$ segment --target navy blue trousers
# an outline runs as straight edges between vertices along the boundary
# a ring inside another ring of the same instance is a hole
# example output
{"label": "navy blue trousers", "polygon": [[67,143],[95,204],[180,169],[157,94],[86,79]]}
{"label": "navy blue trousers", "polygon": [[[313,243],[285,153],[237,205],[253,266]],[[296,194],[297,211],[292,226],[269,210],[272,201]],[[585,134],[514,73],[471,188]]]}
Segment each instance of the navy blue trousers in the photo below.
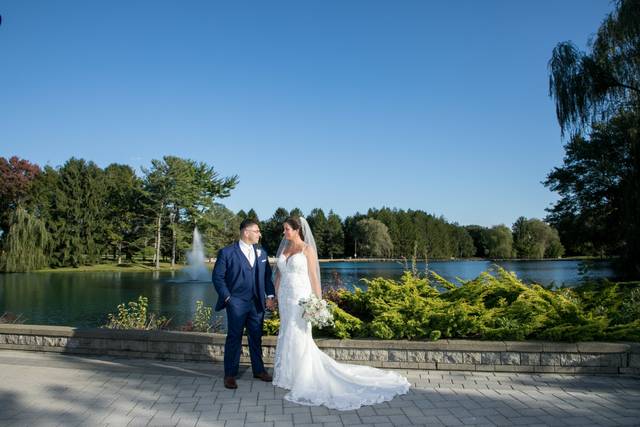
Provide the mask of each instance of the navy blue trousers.
{"label": "navy blue trousers", "polygon": [[241,353],[243,332],[246,326],[253,375],[265,372],[262,356],[261,342],[264,314],[264,310],[258,311],[257,306],[257,300],[254,298],[249,301],[244,301],[232,296],[227,303],[226,307],[227,319],[227,335],[225,343],[224,358],[224,364],[225,376],[238,376],[239,364]]}

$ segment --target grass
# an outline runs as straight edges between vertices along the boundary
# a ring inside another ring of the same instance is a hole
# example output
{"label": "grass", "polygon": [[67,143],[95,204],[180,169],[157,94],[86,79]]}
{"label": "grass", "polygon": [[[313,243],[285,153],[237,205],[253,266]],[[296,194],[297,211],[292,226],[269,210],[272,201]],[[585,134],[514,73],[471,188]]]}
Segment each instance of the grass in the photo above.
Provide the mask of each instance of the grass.
{"label": "grass", "polygon": [[[138,262],[118,264],[113,262],[77,267],[71,267],[49,268],[38,270],[36,272],[52,273],[63,272],[120,272],[124,271],[131,272],[149,272],[155,270],[155,264],[150,262]],[[172,268],[170,263],[160,263],[160,271],[176,271],[186,267],[182,264],[176,264],[174,268]]]}

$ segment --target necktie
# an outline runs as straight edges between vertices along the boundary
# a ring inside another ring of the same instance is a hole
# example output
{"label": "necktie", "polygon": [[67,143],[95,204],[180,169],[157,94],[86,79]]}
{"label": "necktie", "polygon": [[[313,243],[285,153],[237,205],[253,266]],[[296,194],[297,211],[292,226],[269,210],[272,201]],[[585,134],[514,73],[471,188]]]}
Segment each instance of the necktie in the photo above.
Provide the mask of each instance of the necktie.
{"label": "necktie", "polygon": [[247,253],[247,257],[249,262],[251,266],[252,268],[254,264],[254,253],[253,248],[249,248]]}

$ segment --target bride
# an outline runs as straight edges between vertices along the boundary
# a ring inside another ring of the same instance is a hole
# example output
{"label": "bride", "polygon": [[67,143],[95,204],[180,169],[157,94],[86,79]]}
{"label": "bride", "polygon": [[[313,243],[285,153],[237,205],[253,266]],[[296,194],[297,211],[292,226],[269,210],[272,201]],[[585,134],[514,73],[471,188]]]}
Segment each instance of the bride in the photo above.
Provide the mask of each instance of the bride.
{"label": "bride", "polygon": [[317,347],[312,337],[312,327],[302,316],[302,309],[298,304],[299,300],[314,294],[321,299],[320,272],[315,242],[308,224],[304,218],[290,217],[284,223],[284,236],[277,254],[277,267],[275,281],[276,294],[279,302],[280,324],[275,357],[273,384],[291,391],[284,396],[286,400],[305,405],[323,405],[329,408],[341,410],[350,410],[357,409],[363,405],[369,405],[391,400],[394,396],[407,393],[410,385],[405,378],[394,372],[380,370],[372,367],[339,363],[328,356]]}

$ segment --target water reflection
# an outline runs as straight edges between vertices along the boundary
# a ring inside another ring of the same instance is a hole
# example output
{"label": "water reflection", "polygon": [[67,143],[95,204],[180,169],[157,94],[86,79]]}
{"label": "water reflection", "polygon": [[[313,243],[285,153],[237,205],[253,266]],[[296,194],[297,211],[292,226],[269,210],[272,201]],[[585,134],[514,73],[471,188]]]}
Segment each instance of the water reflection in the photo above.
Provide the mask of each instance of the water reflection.
{"label": "water reflection", "polygon": [[[177,328],[193,318],[195,313],[195,301],[200,300],[213,307],[218,299],[211,282],[175,283],[175,273],[154,271],[145,273],[123,272],[101,272],[0,274],[0,315],[6,311],[23,315],[30,324],[51,324],[77,326],[100,326],[107,322],[107,313],[115,313],[117,305],[124,302],[137,300],[139,295],[147,296],[149,303],[149,310],[172,319],[171,326]],[[375,277],[400,278],[405,266],[393,262],[373,263],[330,262],[321,264],[323,286],[343,286],[349,289],[365,286],[361,279]],[[582,265],[581,261],[506,261],[498,263],[508,270],[515,271],[523,281],[557,285],[573,285],[580,282]],[[429,268],[451,281],[472,279],[492,266],[488,261],[450,261],[429,263]],[[589,275],[596,278],[613,276],[613,270],[608,262],[593,262]],[[425,263],[418,263],[417,270],[424,271]]]}

